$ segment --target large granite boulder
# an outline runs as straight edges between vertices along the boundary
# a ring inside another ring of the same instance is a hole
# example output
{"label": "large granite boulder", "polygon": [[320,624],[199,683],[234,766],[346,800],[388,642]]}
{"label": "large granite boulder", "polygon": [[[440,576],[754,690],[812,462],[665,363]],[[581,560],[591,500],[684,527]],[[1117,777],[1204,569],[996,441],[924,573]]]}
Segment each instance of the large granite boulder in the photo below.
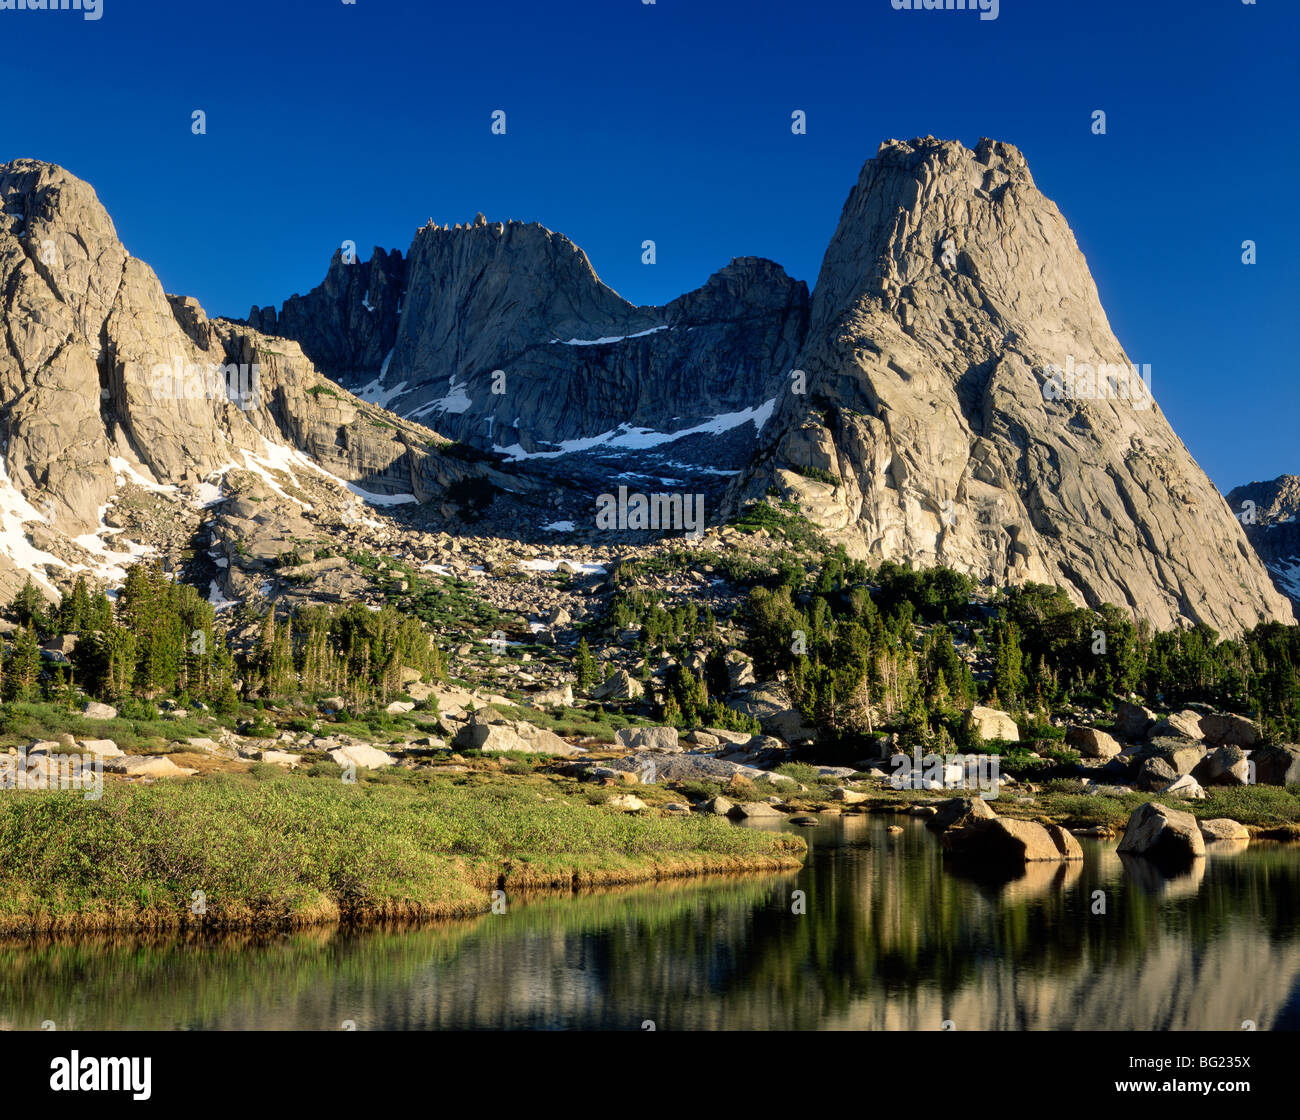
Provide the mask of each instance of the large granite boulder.
{"label": "large granite boulder", "polygon": [[179,766],[168,757],[159,755],[128,755],[122,756],[107,757],[103,764],[104,771],[139,778],[171,778],[188,776],[197,773],[196,769]]}
{"label": "large granite boulder", "polygon": [[1291,743],[1261,747],[1252,751],[1249,761],[1254,765],[1256,783],[1260,784],[1284,786],[1300,783],[1300,747]]}
{"label": "large granite boulder", "polygon": [[1241,747],[1233,745],[1225,745],[1209,751],[1193,770],[1192,774],[1202,785],[1241,786],[1248,784],[1250,779],[1250,766],[1247,754]]}
{"label": "large granite boulder", "polygon": [[618,670],[602,683],[594,688],[591,694],[594,699],[633,700],[641,698],[644,694],[644,685],[625,670]]}
{"label": "large granite boulder", "polygon": [[792,702],[785,688],[778,684],[767,682],[753,688],[741,698],[729,701],[729,706],[740,712],[758,719],[763,731],[786,742],[796,742],[815,738],[816,729],[805,723],[802,715]]}
{"label": "large granite boulder", "polygon": [[1189,709],[1169,714],[1148,730],[1148,737],[1154,740],[1158,738],[1181,738],[1200,743],[1203,737],[1201,731],[1201,715]]}
{"label": "large granite boulder", "polygon": [[1201,716],[1199,725],[1203,739],[1212,746],[1230,745],[1249,748],[1254,746],[1260,739],[1258,724],[1248,718],[1240,715],[1214,713]]}
{"label": "large granite boulder", "polygon": [[370,770],[382,769],[395,764],[395,760],[389,753],[366,744],[354,743],[341,746],[328,751],[328,756],[339,765],[346,767],[350,765]]}
{"label": "large granite boulder", "polygon": [[678,729],[670,726],[625,727],[616,732],[616,745],[631,750],[651,750],[676,753],[682,750],[679,741]]}
{"label": "large granite boulder", "polygon": [[1174,782],[1180,775],[1163,757],[1151,756],[1143,760],[1138,767],[1136,782],[1138,789],[1148,792],[1161,792]]}
{"label": "large granite boulder", "polygon": [[1045,826],[1036,822],[997,817],[992,819],[976,820],[959,828],[949,827],[942,835],[942,846],[946,854],[982,859],[995,863],[1051,862],[1082,859],[1082,850],[1075,839],[1058,826]]}
{"label": "large granite boulder", "polygon": [[966,714],[967,725],[978,732],[981,739],[985,741],[994,740],[1004,740],[1010,742],[1019,742],[1020,733],[1017,725],[1013,718],[1006,712],[978,705],[971,708]]}
{"label": "large granite boulder", "polygon": [[1179,775],[1190,774],[1205,757],[1207,752],[1205,746],[1180,738],[1160,737],[1152,739],[1147,752],[1147,757],[1158,757],[1164,759]]}
{"label": "large granite boulder", "polygon": [[688,752],[674,754],[651,750],[641,750],[627,756],[604,763],[610,769],[653,775],[649,780],[656,783],[667,782],[706,780],[727,782],[738,775],[752,781],[765,777],[765,772],[751,767],[723,761],[707,755]]}
{"label": "large granite boulder", "polygon": [[1082,756],[1089,758],[1109,759],[1119,754],[1123,747],[1110,735],[1094,728],[1078,725],[1071,725],[1067,730],[1065,744],[1078,750]]}
{"label": "large granite boulder", "polygon": [[1182,862],[1205,855],[1204,843],[1196,818],[1190,813],[1179,811],[1155,802],[1148,802],[1135,809],[1131,815],[1117,850],[1121,853],[1141,856],[1173,862]]}
{"label": "large granite boulder", "polygon": [[1249,830],[1245,826],[1234,820],[1223,818],[1212,819],[1199,821],[1199,829],[1203,838],[1207,842],[1225,841],[1232,842],[1249,841],[1250,836]]}
{"label": "large granite boulder", "polygon": [[1116,714],[1115,727],[1118,734],[1129,740],[1140,740],[1145,738],[1149,730],[1156,722],[1155,713],[1140,705],[1122,700],[1116,706]]}
{"label": "large granite boulder", "polygon": [[502,753],[515,752],[551,755],[561,757],[574,757],[586,752],[572,745],[548,730],[526,722],[506,719],[494,709],[486,708],[474,713],[465,727],[455,735],[453,742],[458,749],[475,749],[488,753]]}

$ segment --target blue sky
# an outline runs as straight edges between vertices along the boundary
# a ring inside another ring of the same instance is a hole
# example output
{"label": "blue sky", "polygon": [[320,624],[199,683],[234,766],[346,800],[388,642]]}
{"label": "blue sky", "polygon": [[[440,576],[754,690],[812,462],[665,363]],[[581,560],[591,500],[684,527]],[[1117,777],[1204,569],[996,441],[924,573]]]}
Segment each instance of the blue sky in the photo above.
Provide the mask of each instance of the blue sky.
{"label": "blue sky", "polygon": [[[1112,325],[1133,361],[1151,363],[1155,395],[1199,463],[1221,487],[1299,471],[1300,384],[1290,340],[1299,300],[1297,226],[1300,5],[1293,0],[1001,1],[995,21],[967,12],[894,11],[889,0],[725,0],[480,0],[474,4],[237,0],[204,6],[147,0],[106,0],[97,22],[72,12],[0,11],[7,109],[0,119],[0,161],[25,155],[57,162],[94,184],[130,251],[154,266],[168,290],[197,296],[211,314],[239,315],[315,286],[342,240],[404,250],[424,220],[536,219],[584,247],[602,279],[635,303],[662,303],[702,283],[735,255],[769,256],[811,286],[849,188],[882,139],[930,134],[971,144],[987,135],[1021,147],[1040,188],[1061,207],[1089,261]],[[807,135],[790,133],[791,110],[807,112]],[[1241,264],[1241,242],[1256,240],[1258,264]],[[641,264],[642,240],[657,241],[657,264]],[[506,136],[489,131],[494,109],[507,111]],[[1092,110],[1106,110],[1107,135],[1092,135]],[[207,135],[191,133],[192,110],[207,112]]]}

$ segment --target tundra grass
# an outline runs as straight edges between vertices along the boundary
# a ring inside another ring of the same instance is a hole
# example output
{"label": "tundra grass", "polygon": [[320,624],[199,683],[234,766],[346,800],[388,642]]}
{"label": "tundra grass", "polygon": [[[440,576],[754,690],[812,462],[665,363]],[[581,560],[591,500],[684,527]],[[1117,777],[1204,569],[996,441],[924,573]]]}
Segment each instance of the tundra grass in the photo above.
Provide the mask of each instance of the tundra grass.
{"label": "tundra grass", "polygon": [[620,812],[582,798],[575,783],[492,773],[346,783],[325,777],[213,774],[149,786],[108,782],[98,802],[76,792],[0,792],[0,932],[20,934],[64,930],[297,927],[323,922],[445,917],[481,912],[490,906],[492,890],[519,891],[647,881],[720,871],[769,870],[799,866],[806,849],[800,837],[738,828],[711,817],[671,818]]}

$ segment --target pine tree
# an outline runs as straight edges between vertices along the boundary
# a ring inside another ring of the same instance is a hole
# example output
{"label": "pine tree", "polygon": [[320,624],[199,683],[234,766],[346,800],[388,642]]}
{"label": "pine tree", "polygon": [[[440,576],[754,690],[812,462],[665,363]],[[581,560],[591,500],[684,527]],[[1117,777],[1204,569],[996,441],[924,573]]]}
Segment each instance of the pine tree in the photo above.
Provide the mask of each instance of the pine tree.
{"label": "pine tree", "polygon": [[599,666],[592,654],[585,637],[580,640],[576,656],[575,668],[577,676],[578,692],[587,693],[600,679]]}
{"label": "pine tree", "polygon": [[7,701],[28,701],[37,699],[41,666],[41,655],[39,642],[35,631],[30,622],[15,633],[7,661],[4,683],[4,696]]}
{"label": "pine tree", "polygon": [[33,582],[32,578],[28,576],[11,606],[10,612],[14,620],[21,626],[35,626],[44,621],[46,609],[45,599]]}
{"label": "pine tree", "polygon": [[1009,704],[1018,702],[1026,687],[1026,676],[1024,670],[1024,660],[1020,646],[1018,629],[1013,622],[1000,620],[994,626],[994,683],[996,692]]}

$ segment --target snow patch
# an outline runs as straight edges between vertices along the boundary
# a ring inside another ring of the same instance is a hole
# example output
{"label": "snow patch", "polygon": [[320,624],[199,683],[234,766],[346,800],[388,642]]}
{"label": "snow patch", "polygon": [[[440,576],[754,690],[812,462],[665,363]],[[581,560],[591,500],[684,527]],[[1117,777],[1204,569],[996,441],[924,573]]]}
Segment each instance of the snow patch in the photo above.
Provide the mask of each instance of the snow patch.
{"label": "snow patch", "polygon": [[634,428],[626,424],[597,436],[563,441],[556,445],[560,450],[544,452],[526,452],[518,442],[508,447],[495,444],[494,451],[506,455],[511,461],[552,458],[598,448],[640,450],[650,449],[696,435],[719,435],[748,423],[754,425],[757,435],[771,417],[776,407],[777,398],[773,398],[760,405],[733,413],[721,414],[693,427],[670,433],[662,433],[644,428]]}
{"label": "snow patch", "polygon": [[381,494],[370,492],[351,482],[343,480],[338,480],[353,494],[369,504],[379,506],[391,506],[414,503],[418,503],[418,498],[413,494],[408,493],[394,494]]}
{"label": "snow patch", "polygon": [[621,336],[613,336],[596,339],[586,340],[576,338],[565,341],[558,339],[551,339],[552,344],[559,344],[573,346],[587,346],[602,345],[620,342],[629,339],[642,337],[662,331],[670,329],[667,325],[661,325],[637,333]]}
{"label": "snow patch", "polygon": [[218,611],[237,605],[236,601],[232,600],[226,599],[221,591],[217,579],[212,579],[210,585],[208,599],[209,603]]}
{"label": "snow patch", "polygon": [[1269,569],[1276,577],[1284,593],[1293,598],[1300,599],[1300,557],[1292,557],[1268,565]]}
{"label": "snow patch", "polygon": [[520,561],[520,567],[530,571],[539,571],[552,572],[557,571],[560,563],[567,563],[576,570],[585,574],[607,574],[607,569],[603,566],[591,563],[583,563],[574,561],[532,559]]}
{"label": "snow patch", "polygon": [[449,386],[448,393],[443,397],[428,403],[409,413],[409,418],[414,419],[433,412],[461,414],[471,408],[472,402],[466,391],[468,380],[458,382],[454,374],[448,378]]}
{"label": "snow patch", "polygon": [[391,402],[405,393],[407,382],[403,381],[390,388],[383,386],[383,373],[378,377],[356,391],[355,394],[359,399],[378,406],[387,409]]}
{"label": "snow patch", "polygon": [[5,462],[0,457],[0,552],[9,557],[18,569],[29,573],[35,581],[53,593],[54,586],[37,570],[38,566],[49,565],[66,568],[68,564],[53,555],[36,548],[28,540],[22,524],[28,521],[46,522],[46,518],[33,506],[9,479]]}
{"label": "snow patch", "polygon": [[109,461],[115,475],[115,480],[119,486],[130,482],[150,491],[160,493],[174,493],[179,489],[175,486],[159,484],[156,480],[143,474],[125,459],[118,456],[112,456]]}

